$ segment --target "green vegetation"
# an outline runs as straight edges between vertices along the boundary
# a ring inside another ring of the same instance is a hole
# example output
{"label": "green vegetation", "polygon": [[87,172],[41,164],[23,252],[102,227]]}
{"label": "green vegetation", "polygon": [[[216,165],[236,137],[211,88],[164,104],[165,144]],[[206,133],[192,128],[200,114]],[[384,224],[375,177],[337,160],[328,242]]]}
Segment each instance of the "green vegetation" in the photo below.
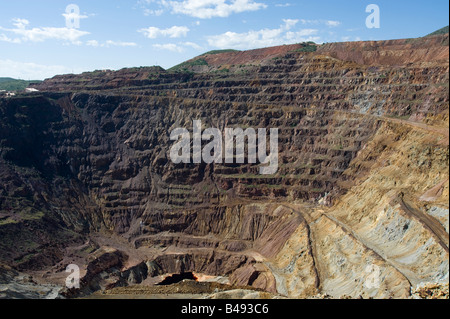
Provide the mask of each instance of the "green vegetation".
{"label": "green vegetation", "polygon": [[31,221],[40,220],[45,216],[44,212],[34,210],[33,208],[28,207],[21,211],[18,215],[18,219],[11,218],[11,217],[0,219],[0,226],[2,226],[10,224],[16,224],[20,222],[21,221]]}
{"label": "green vegetation", "polygon": [[317,46],[315,45],[306,45],[296,51],[301,52],[313,52],[317,51]]}
{"label": "green vegetation", "polygon": [[317,51],[317,45],[315,43],[310,41],[310,42],[301,43],[302,47],[302,48],[291,51],[289,52],[313,52]]}
{"label": "green vegetation", "polygon": [[[160,73],[165,71],[165,69],[160,66],[155,65],[153,66],[149,66],[131,67],[123,68],[119,71],[134,72],[146,71],[150,72],[155,73]],[[97,70],[93,72],[106,73],[102,70]],[[105,71],[109,71],[111,70],[107,70]]]}
{"label": "green vegetation", "polygon": [[224,53],[236,52],[240,52],[239,50],[227,49],[223,50],[213,50],[205,53],[199,56],[211,55],[214,55]]}
{"label": "green vegetation", "polygon": [[449,33],[449,26],[447,26],[445,27],[440,29],[426,36],[433,36],[438,35],[445,34]]}
{"label": "green vegetation", "polygon": [[189,68],[195,66],[207,66],[208,64],[206,60],[202,58],[198,59],[192,60],[185,62],[184,62],[169,69],[169,71],[189,71]]}
{"label": "green vegetation", "polygon": [[19,80],[11,78],[0,78],[0,90],[13,91],[22,91],[30,85],[30,83],[38,83],[42,81],[33,81]]}
{"label": "green vegetation", "polygon": [[0,226],[2,226],[10,224],[16,224],[19,222],[11,218],[6,218],[4,219],[0,219]]}
{"label": "green vegetation", "polygon": [[224,50],[213,50],[205,53],[201,55],[197,58],[184,62],[173,67],[169,69],[168,70],[168,71],[175,72],[187,72],[191,70],[189,69],[195,66],[208,66],[208,62],[203,58],[202,57],[209,55],[214,55],[223,53],[236,52],[241,52],[237,50],[228,49]]}

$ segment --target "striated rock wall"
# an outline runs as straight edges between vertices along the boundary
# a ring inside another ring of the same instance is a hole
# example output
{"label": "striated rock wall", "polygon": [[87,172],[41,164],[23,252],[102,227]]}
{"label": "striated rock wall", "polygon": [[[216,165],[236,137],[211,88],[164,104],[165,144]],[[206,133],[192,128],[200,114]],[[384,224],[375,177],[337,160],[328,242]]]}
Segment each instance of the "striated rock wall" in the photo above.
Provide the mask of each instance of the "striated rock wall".
{"label": "striated rock wall", "polygon": [[[0,100],[0,238],[0,261],[22,270],[58,272],[66,264],[76,259],[84,264],[86,291],[141,282],[172,273],[194,272],[212,276],[227,276],[234,286],[251,286],[290,297],[310,297],[322,292],[333,297],[401,298],[410,296],[411,288],[423,283],[448,281],[448,35],[420,39],[322,45],[313,53],[301,52],[302,45],[203,56],[207,64],[180,73],[157,68],[141,68],[58,76],[38,84],[39,93]],[[201,120],[205,128],[279,128],[279,171],[272,176],[259,175],[259,166],[251,164],[173,164],[169,157],[171,131],[178,127],[192,128],[192,120]],[[367,283],[377,268],[378,287]],[[117,252],[105,257],[102,246]],[[96,242],[90,249],[82,245],[88,240]]]}

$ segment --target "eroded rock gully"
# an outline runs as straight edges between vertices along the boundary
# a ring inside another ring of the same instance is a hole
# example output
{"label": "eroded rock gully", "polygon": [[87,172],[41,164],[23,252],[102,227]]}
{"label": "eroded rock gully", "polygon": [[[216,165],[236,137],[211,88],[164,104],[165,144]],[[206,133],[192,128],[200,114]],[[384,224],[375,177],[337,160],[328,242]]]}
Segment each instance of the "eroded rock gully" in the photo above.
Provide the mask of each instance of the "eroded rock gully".
{"label": "eroded rock gully", "polygon": [[[292,298],[308,298],[321,293],[332,297],[407,298],[420,284],[448,282],[448,66],[448,35],[420,39],[323,45],[313,53],[299,52],[299,45],[203,56],[203,65],[185,63],[186,71],[171,72],[158,68],[139,68],[60,76],[45,81],[37,87],[41,93],[0,100],[0,262],[34,276],[35,280],[64,284],[66,266],[74,262],[82,268],[82,294],[131,284],[152,285],[173,274],[192,273],[199,278],[215,278],[234,287],[249,286]],[[276,175],[260,176],[257,165],[175,164],[169,160],[170,132],[177,127],[192,128],[192,120],[201,120],[205,127],[279,128],[280,166]],[[67,291],[66,296],[78,296],[81,291]],[[378,285],[372,286],[375,275]]]}

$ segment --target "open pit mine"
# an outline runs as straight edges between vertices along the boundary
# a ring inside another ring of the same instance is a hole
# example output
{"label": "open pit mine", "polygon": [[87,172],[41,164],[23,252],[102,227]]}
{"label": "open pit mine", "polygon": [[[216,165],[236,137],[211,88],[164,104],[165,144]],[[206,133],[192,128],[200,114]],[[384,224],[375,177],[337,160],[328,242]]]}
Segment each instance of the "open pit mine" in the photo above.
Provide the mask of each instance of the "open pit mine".
{"label": "open pit mine", "polygon": [[[155,66],[57,76],[35,85],[33,92],[0,98],[0,298],[111,298],[115,296],[154,296],[205,298],[448,298],[449,254],[449,33],[416,39],[322,44],[307,43],[245,51],[209,52],[168,70]],[[193,121],[201,121],[203,129],[252,128],[278,128],[278,168],[275,174],[260,174],[262,162],[243,162],[172,162],[169,153],[175,142],[170,135],[175,128],[187,128],[192,135]],[[79,286],[66,285],[78,275]]]}

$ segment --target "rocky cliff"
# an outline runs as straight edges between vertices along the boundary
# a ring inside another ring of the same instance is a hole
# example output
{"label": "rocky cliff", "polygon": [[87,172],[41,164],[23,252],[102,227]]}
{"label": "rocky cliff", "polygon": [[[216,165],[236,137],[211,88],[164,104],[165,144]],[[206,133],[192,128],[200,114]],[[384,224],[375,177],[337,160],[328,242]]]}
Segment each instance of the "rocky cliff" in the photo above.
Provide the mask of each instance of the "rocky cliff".
{"label": "rocky cliff", "polygon": [[[191,272],[204,276],[225,277],[227,282],[236,287],[250,286],[288,297],[309,297],[324,293],[333,297],[409,298],[412,290],[423,284],[448,282],[448,173],[449,47],[447,34],[418,39],[328,44],[324,45],[303,44],[241,52],[210,53],[196,58],[171,71],[155,67],[57,76],[35,86],[41,92],[0,100],[0,262],[48,281],[63,283],[67,264],[74,263],[82,267],[83,293],[137,283],[152,284],[167,275]],[[171,130],[178,127],[192,128],[192,120],[201,120],[205,128],[279,128],[279,171],[273,175],[258,175],[259,164],[174,164],[169,158]]]}

